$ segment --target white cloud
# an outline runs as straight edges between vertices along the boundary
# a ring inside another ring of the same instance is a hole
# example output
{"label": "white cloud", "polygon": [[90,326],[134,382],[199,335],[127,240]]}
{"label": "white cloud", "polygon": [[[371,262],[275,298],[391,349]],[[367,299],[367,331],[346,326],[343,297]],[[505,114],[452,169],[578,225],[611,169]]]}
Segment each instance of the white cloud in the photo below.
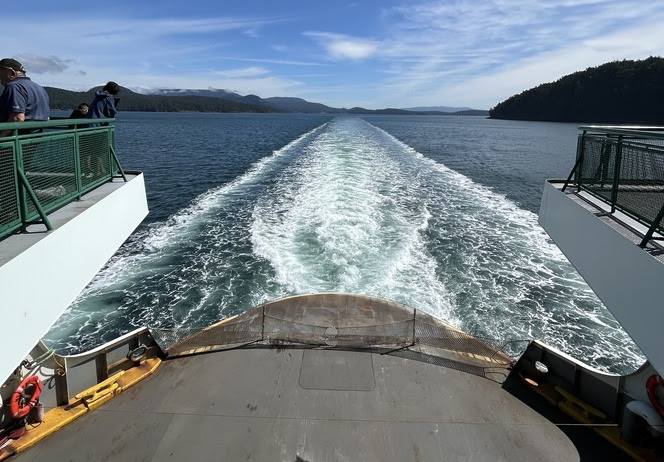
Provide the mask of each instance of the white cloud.
{"label": "white cloud", "polygon": [[[569,73],[617,59],[639,59],[664,53],[664,0],[643,3],[639,0],[491,0],[419,1],[403,0],[402,6],[370,12],[359,3],[353,13],[375,15],[359,21],[313,23],[284,6],[283,16],[262,18],[220,16],[214,13],[209,17],[145,19],[115,17],[98,23],[94,29],[81,29],[80,24],[94,22],[93,17],[74,16],[63,10],[58,17],[43,15],[29,18],[32,29],[41,31],[39,37],[9,35],[3,39],[3,48],[22,58],[29,74],[36,74],[37,83],[71,89],[87,89],[113,79],[128,87],[207,88],[211,86],[267,96],[299,96],[333,106],[400,107],[423,105],[451,105],[487,108],[514,94]],[[298,72],[303,66],[324,66],[324,72]],[[173,6],[173,16],[178,15],[177,6]]]}
{"label": "white cloud", "polygon": [[256,28],[249,28],[244,31],[244,34],[249,37],[255,38],[259,38],[260,36],[260,34]]}
{"label": "white cloud", "polygon": [[[225,17],[215,17],[211,18],[187,19],[174,18],[172,19],[153,19],[129,20],[129,25],[124,23],[122,29],[132,31],[140,34],[142,30],[148,35],[170,35],[174,33],[184,34],[188,35],[233,30],[239,30],[249,34],[257,34],[259,28],[269,24],[273,24],[281,21],[274,19],[244,18]],[[142,29],[137,30],[133,28],[138,24]]]}
{"label": "white cloud", "polygon": [[270,64],[279,64],[299,66],[325,66],[329,64],[311,61],[301,61],[293,60],[277,59],[255,58],[225,56],[223,57],[218,57],[226,60],[237,61],[256,62]]}
{"label": "white cloud", "polygon": [[40,56],[32,54],[23,54],[15,57],[18,61],[22,63],[26,70],[32,73],[38,74],[43,73],[61,73],[70,67],[72,60],[66,60],[53,56]]}
{"label": "white cloud", "polygon": [[320,32],[307,32],[304,34],[315,39],[326,49],[329,56],[334,59],[339,59],[362,60],[374,56],[378,50],[378,43],[368,39],[355,38],[343,35]]}
{"label": "white cloud", "polygon": [[377,46],[370,42],[357,40],[345,39],[341,40],[336,40],[328,45],[328,49],[332,57],[342,59],[346,58],[356,60],[368,58],[375,53]]}
{"label": "white cloud", "polygon": [[246,67],[248,68],[231,69],[225,70],[221,70],[213,71],[213,73],[219,75],[221,78],[228,79],[253,78],[259,76],[265,76],[268,72],[267,70],[261,67]]}
{"label": "white cloud", "polygon": [[[444,85],[437,85],[423,76],[422,86],[417,86],[420,97],[419,102],[423,104],[433,101],[442,101],[454,105],[468,105],[482,109],[488,109],[506,98],[543,83],[552,82],[566,75],[612,61],[625,59],[625,53],[629,53],[629,59],[644,59],[664,49],[664,34],[660,32],[660,26],[655,24],[645,27],[639,25],[638,30],[627,30],[564,48],[508,63],[495,70],[472,76],[466,79],[454,79]],[[386,86],[391,92],[402,91],[406,87],[412,94],[413,88],[402,82],[397,82]],[[652,37],[650,41],[638,40],[630,42],[630,38],[640,35]]]}
{"label": "white cloud", "polygon": [[497,0],[490,2],[459,1],[453,2],[429,2],[388,10],[386,15],[393,19],[391,36],[382,38],[374,65],[386,76],[375,86],[378,92],[375,99],[378,107],[397,101],[408,101],[416,105],[447,104],[472,106],[485,109],[512,95],[542,83],[551,81],[573,72],[619,59],[641,59],[653,55],[661,55],[664,48],[664,10],[660,2],[646,4],[626,1],[552,1],[542,2]]}

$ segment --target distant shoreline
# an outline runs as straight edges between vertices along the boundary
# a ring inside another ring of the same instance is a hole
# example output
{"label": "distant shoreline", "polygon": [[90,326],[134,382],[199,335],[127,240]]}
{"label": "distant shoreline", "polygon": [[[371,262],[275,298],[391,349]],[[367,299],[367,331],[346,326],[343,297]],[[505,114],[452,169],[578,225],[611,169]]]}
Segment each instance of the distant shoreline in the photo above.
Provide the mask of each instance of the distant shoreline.
{"label": "distant shoreline", "polygon": [[[434,111],[414,111],[395,108],[367,109],[361,107],[345,108],[335,108],[293,97],[272,97],[264,99],[255,95],[244,96],[223,90],[184,90],[176,92],[163,90],[163,94],[140,94],[121,87],[120,93],[121,101],[117,109],[127,112],[182,112],[203,113],[207,112],[222,113],[288,113],[311,114],[380,114],[413,115],[464,116],[488,116],[490,111],[470,109],[452,112]],[[44,87],[49,95],[51,106],[54,110],[72,111],[82,102],[91,102],[98,87],[84,92],[77,92],[51,87]]]}
{"label": "distant shoreline", "polygon": [[[237,111],[175,111],[131,110],[120,110],[118,116],[120,118],[122,113],[141,113],[145,114],[156,113],[163,114],[167,113],[178,114],[254,114],[258,115],[262,114],[277,115],[327,115],[331,116],[348,115],[389,115],[414,116],[473,117],[481,117],[489,119],[488,111],[484,114],[463,114],[439,112],[410,112],[402,113],[380,112],[380,109],[373,112],[321,112],[317,113],[311,112],[259,112]],[[51,115],[55,117],[63,117],[67,118],[73,109],[69,109],[51,108]]]}

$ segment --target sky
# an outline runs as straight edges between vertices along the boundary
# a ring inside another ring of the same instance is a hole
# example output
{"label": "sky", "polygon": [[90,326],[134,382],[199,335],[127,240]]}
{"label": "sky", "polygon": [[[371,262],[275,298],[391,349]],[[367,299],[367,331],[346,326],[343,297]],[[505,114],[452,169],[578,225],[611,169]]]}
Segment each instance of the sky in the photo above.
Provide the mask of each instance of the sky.
{"label": "sky", "polygon": [[159,88],[220,89],[263,97],[292,96],[334,107],[399,108],[426,106],[447,106],[489,109],[513,95],[543,83],[552,82],[568,74],[611,61],[664,55],[664,0],[407,0],[327,1],[272,0],[213,1],[181,0],[97,2],[73,0],[59,2],[37,0],[22,2],[5,2],[3,9],[5,33],[0,41],[1,57],[13,57],[23,63],[29,77],[41,85],[80,91],[112,81],[143,94]]}

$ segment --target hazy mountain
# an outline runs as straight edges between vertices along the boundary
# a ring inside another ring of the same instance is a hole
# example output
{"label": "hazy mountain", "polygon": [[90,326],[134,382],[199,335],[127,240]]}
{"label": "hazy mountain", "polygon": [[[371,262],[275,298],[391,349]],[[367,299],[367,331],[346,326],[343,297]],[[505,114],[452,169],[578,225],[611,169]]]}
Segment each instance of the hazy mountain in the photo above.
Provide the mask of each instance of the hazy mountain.
{"label": "hazy mountain", "polygon": [[488,117],[489,115],[489,111],[487,110],[479,110],[471,109],[469,110],[464,110],[456,112],[450,113],[449,112],[450,115],[465,116],[484,116]]}
{"label": "hazy mountain", "polygon": [[[220,89],[199,90],[195,89],[160,89],[148,94],[137,93],[121,87],[119,109],[123,111],[168,112],[273,112],[316,113],[389,114],[414,115],[487,115],[488,111],[478,111],[472,110],[457,112],[427,111],[418,111],[390,108],[373,110],[357,107],[351,109],[336,108],[294,97],[278,97],[262,98],[256,95],[244,95]],[[84,92],[77,92],[49,87],[45,87],[50,99],[52,109],[72,110],[82,102],[91,102],[95,92],[102,87],[97,87]]]}
{"label": "hazy mountain", "polygon": [[424,106],[420,107],[401,108],[408,111],[425,112],[447,112],[452,113],[456,112],[472,110],[472,108],[466,107],[459,107],[437,106],[431,106],[425,107]]}
{"label": "hazy mountain", "polygon": [[372,114],[378,113],[387,114],[399,114],[410,115],[414,114],[477,115],[488,115],[488,111],[479,111],[464,107],[459,108],[442,106],[402,109],[389,108],[374,110],[356,107],[351,109],[341,108],[336,108],[294,97],[277,97],[261,98],[255,95],[249,95],[243,96],[237,93],[219,89],[198,90],[192,89],[157,89],[153,94],[173,96],[189,96],[193,95],[220,98],[247,104],[263,105],[282,112],[313,113],[339,113]]}
{"label": "hazy mountain", "polygon": [[321,113],[335,113],[344,112],[343,109],[334,108],[318,103],[312,103],[300,98],[288,97],[271,97],[263,99],[266,103],[285,112]]}
{"label": "hazy mountain", "polygon": [[219,98],[246,104],[265,104],[262,98],[252,94],[244,96],[237,93],[221,89],[210,89],[206,90],[198,89],[159,89],[147,94],[153,95],[168,96],[198,96]]}

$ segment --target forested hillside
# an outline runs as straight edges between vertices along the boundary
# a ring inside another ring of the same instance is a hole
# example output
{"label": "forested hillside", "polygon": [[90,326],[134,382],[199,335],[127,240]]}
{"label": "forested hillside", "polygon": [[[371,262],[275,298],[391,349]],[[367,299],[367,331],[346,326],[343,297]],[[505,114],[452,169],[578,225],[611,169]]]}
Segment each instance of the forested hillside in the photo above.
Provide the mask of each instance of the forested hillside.
{"label": "forested hillside", "polygon": [[664,57],[651,57],[644,60],[627,60],[612,62],[568,75],[552,83],[543,84],[514,96],[500,103],[490,111],[490,118],[503,119],[597,123],[664,124]]}
{"label": "forested hillside", "polygon": [[[123,87],[118,95],[120,101],[117,108],[121,111],[163,112],[249,112],[262,113],[271,112],[324,113],[337,114],[341,113],[366,114],[434,115],[456,116],[475,115],[488,115],[488,111],[478,110],[470,110],[454,112],[424,111],[416,111],[391,108],[374,110],[357,107],[351,109],[336,108],[294,97],[272,97],[263,99],[256,95],[242,95],[224,90],[158,90],[158,94],[140,94]],[[70,111],[84,102],[89,104],[94,98],[94,93],[102,87],[97,87],[84,92],[78,92],[45,86],[49,96],[51,109]],[[4,88],[0,85],[0,91]]]}
{"label": "forested hillside", "polygon": [[[122,87],[118,96],[121,100],[117,108],[122,111],[169,112],[276,112],[276,109],[261,105],[255,105],[242,103],[219,98],[214,98],[203,96],[180,96],[142,95]],[[101,89],[100,87],[83,92],[76,92],[50,87],[45,87],[50,99],[50,109],[57,109],[70,110],[77,107],[80,103],[85,102],[89,103],[93,100],[95,91]]]}

